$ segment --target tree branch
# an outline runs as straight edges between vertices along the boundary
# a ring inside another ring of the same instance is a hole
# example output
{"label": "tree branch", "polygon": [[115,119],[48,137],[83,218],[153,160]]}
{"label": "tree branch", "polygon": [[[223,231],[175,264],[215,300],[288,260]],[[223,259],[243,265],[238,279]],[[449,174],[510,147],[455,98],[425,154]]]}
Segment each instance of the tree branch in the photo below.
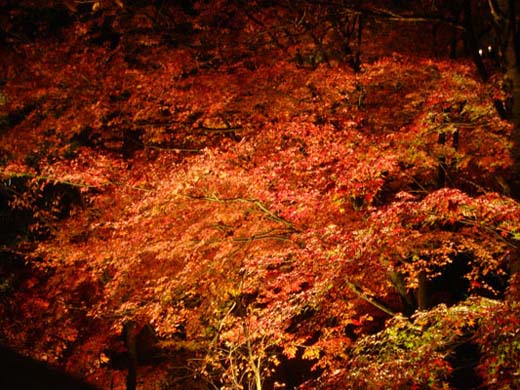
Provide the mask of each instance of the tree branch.
{"label": "tree branch", "polygon": [[362,288],[357,285],[354,283],[347,280],[346,281],[347,285],[351,291],[353,291],[359,297],[378,309],[391,316],[394,316],[398,313],[396,313],[385,305],[379,302],[375,299],[370,297],[364,292],[363,292]]}
{"label": "tree branch", "polygon": [[293,231],[297,231],[294,225],[289,221],[278,215],[270,210],[260,201],[256,199],[244,198],[239,197],[233,198],[220,198],[215,194],[213,193],[209,196],[204,196],[182,195],[190,199],[203,200],[214,202],[223,203],[248,203],[252,204],[258,208],[262,212],[269,216],[270,219],[274,221],[279,222],[287,226]]}

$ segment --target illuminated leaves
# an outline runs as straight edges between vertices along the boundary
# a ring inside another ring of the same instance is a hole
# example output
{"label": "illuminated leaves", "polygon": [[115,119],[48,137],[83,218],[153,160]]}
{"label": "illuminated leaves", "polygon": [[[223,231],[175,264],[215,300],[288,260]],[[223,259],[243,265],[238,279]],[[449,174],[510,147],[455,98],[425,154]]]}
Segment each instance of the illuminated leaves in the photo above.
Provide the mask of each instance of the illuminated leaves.
{"label": "illuminated leaves", "polygon": [[[207,381],[234,389],[254,384],[256,380],[280,376],[279,365],[288,360],[307,364],[325,387],[338,379],[337,389],[354,382],[363,388],[447,387],[452,367],[447,359],[451,346],[470,334],[491,311],[489,301],[467,300],[468,295],[504,296],[520,233],[519,206],[508,194],[510,125],[498,119],[486,90],[474,80],[467,65],[398,55],[375,56],[356,74],[331,55],[330,62],[312,57],[312,67],[296,63],[295,54],[315,55],[334,47],[333,37],[325,34],[331,16],[319,5],[305,4],[310,9],[293,19],[290,8],[221,2],[194,2],[186,9],[165,3],[160,12],[151,6],[111,19],[108,29],[130,29],[117,44],[91,42],[92,34],[104,22],[96,17],[82,19],[67,29],[70,39],[20,46],[24,65],[9,61],[2,109],[14,120],[2,134],[2,194],[8,194],[10,212],[21,210],[32,218],[33,231],[47,229],[47,239],[32,243],[27,261],[42,279],[30,279],[19,297],[20,316],[32,319],[43,340],[34,349],[55,359],[70,353],[76,364],[101,376],[112,360],[108,351],[126,319],[151,324],[170,355],[186,348],[193,354],[189,368]],[[414,313],[420,286],[450,277],[458,266],[467,291],[452,299],[455,287],[436,293],[440,305],[407,318],[396,313]],[[484,333],[479,336],[487,358],[481,367],[491,369],[490,384],[516,355],[514,334],[495,342]],[[106,335],[79,337],[83,328],[101,324]],[[30,345],[30,329],[17,336],[13,322],[5,333]],[[120,2],[93,2],[112,17]],[[327,22],[313,29],[302,24],[323,17]],[[176,31],[160,34],[154,28],[162,22]],[[517,309],[502,311],[513,324]],[[320,33],[323,49],[308,40]],[[66,202],[71,193],[78,195],[74,202]]]}
{"label": "illuminated leaves", "polygon": [[514,387],[519,385],[518,372],[519,369],[517,364],[520,352],[520,329],[518,307],[518,302],[511,302],[502,305],[492,312],[491,315],[482,322],[482,326],[477,333],[484,357],[480,363],[479,370],[484,379],[484,383],[492,389],[497,389],[504,386]]}
{"label": "illuminated leaves", "polygon": [[449,388],[448,379],[451,372],[459,367],[450,365],[449,357],[458,346],[471,343],[478,319],[488,315],[499,306],[500,302],[484,299],[471,299],[465,303],[451,308],[441,305],[427,312],[419,312],[410,319],[398,316],[389,321],[384,331],[377,334],[365,337],[356,344],[345,380],[354,386],[378,388],[382,386],[397,389],[407,386],[414,388]]}

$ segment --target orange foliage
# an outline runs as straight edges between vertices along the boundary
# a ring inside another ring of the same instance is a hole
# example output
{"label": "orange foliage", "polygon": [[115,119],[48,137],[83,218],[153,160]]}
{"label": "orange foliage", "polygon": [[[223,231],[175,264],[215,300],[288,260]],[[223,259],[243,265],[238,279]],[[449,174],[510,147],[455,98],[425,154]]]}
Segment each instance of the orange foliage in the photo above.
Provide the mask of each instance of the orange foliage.
{"label": "orange foliage", "polygon": [[[10,251],[23,255],[28,265],[20,285],[4,299],[18,310],[1,309],[2,339],[40,358],[59,363],[104,387],[125,388],[117,358],[128,349],[120,337],[124,324],[131,320],[153,328],[153,349],[158,361],[144,362],[138,373],[149,383],[176,385],[168,373],[182,363],[183,373],[208,387],[241,388],[261,377],[267,386],[285,382],[312,388],[348,385],[383,366],[371,388],[382,388],[402,373],[402,385],[443,384],[454,368],[440,349],[392,350],[404,364],[386,362],[363,369],[361,361],[402,322],[409,332],[420,330],[397,313],[414,310],[422,275],[433,285],[457,271],[468,287],[435,291],[441,303],[460,304],[471,294],[499,299],[505,295],[508,273],[514,268],[520,228],[520,205],[508,196],[511,124],[499,119],[486,86],[477,82],[467,61],[432,60],[407,54],[388,53],[375,59],[365,52],[362,72],[356,73],[345,62],[324,61],[305,67],[295,53],[336,48],[334,39],[297,21],[289,8],[254,4],[250,8],[224,2],[194,2],[188,10],[176,5],[115,10],[112,2],[93,2],[106,11],[82,16],[63,29],[63,39],[44,38],[17,45],[4,60],[6,82],[0,92],[8,101],[0,106],[0,122],[6,120],[0,147],[2,190],[8,201],[4,209],[27,218],[27,231],[40,232],[31,237],[22,232],[9,245]],[[467,329],[453,323],[453,312],[443,307],[429,311],[441,332]],[[282,373],[285,366],[294,361],[315,367],[306,378],[292,379]],[[497,368],[486,335],[479,335],[487,359],[480,366]],[[490,313],[476,308],[468,318],[472,325]],[[309,5],[315,12],[331,24],[329,11]],[[177,23],[163,34],[152,29],[167,26],[169,18]],[[366,32],[378,38],[376,27]],[[281,29],[278,36],[267,25]],[[498,373],[485,376],[490,383]],[[94,33],[103,26],[105,36]],[[514,317],[516,306],[506,312]]]}

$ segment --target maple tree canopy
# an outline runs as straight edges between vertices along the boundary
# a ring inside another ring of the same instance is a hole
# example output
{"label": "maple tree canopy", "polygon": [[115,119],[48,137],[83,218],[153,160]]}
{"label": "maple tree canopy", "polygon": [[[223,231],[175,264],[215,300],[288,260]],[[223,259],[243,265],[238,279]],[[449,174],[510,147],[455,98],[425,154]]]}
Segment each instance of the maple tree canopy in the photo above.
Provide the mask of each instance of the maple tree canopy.
{"label": "maple tree canopy", "polygon": [[[511,389],[520,387],[520,279],[520,16],[515,0],[400,1],[396,0],[173,1],[107,0],[100,1],[0,0],[0,344],[15,350],[20,363],[28,359],[36,372],[52,367],[53,388],[66,387],[75,377],[99,389],[300,389]],[[17,373],[0,365],[0,383],[21,383]]]}

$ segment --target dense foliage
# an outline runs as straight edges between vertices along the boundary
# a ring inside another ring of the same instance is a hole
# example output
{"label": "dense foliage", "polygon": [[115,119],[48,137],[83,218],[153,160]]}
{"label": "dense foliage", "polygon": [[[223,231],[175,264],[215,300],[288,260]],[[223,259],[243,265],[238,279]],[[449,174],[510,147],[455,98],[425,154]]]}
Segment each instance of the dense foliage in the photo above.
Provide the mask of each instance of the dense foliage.
{"label": "dense foliage", "polygon": [[[6,11],[0,32],[0,176],[2,232],[0,258],[0,342],[32,357],[52,363],[103,388],[172,389],[418,389],[515,388],[519,386],[520,323],[519,306],[520,207],[515,185],[515,121],[503,113],[514,94],[501,80],[502,67],[485,57],[476,67],[464,28],[468,28],[467,2],[418,2],[414,7],[399,1],[343,1],[333,5],[309,1],[73,2],[3,1]],[[485,66],[491,82],[483,82],[478,67]],[[474,13],[484,13],[485,3],[475,2]]]}

